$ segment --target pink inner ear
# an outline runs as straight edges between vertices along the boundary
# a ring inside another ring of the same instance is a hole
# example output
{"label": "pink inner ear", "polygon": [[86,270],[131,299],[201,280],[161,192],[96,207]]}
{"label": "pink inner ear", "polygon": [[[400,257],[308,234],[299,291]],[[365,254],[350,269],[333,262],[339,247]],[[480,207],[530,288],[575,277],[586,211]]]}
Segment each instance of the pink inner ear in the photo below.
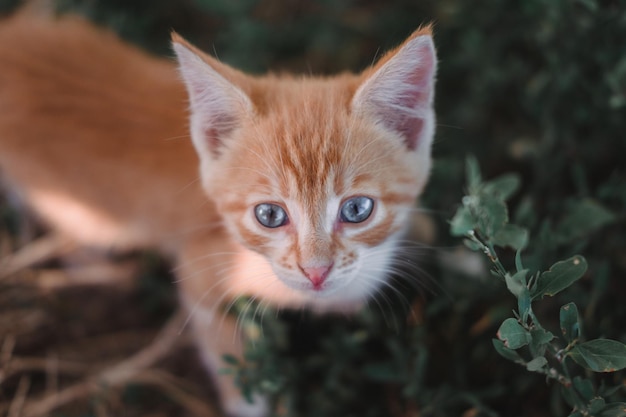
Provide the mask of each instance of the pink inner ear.
{"label": "pink inner ear", "polygon": [[375,113],[379,122],[390,129],[402,135],[408,149],[417,150],[425,125],[426,118],[431,117],[430,112],[435,66],[435,58],[431,43],[423,37],[412,40],[384,65],[366,87],[366,91],[358,100]]}
{"label": "pink inner ear", "polygon": [[378,115],[384,125],[402,135],[408,148],[413,151],[418,147],[420,138],[424,125],[424,118],[429,105],[429,93],[416,85],[411,84],[412,89],[408,89],[399,94],[389,103],[379,103],[378,108]]}
{"label": "pink inner ear", "polygon": [[224,138],[232,132],[237,123],[236,117],[225,114],[218,114],[213,115],[205,121],[206,125],[204,129],[204,138],[207,144],[207,146],[213,157],[219,157],[222,153],[222,148],[224,144]]}
{"label": "pink inner ear", "polygon": [[[424,125],[425,112],[428,108],[430,104],[432,72],[429,69],[433,67],[432,56],[426,51],[420,54],[423,59],[419,67],[406,76],[403,92],[399,93],[390,109],[388,121],[391,128],[402,134],[409,149],[414,151],[419,145],[419,141]],[[405,109],[412,109],[415,110],[409,113],[401,111],[392,111],[395,106]]]}
{"label": "pink inner ear", "polygon": [[399,121],[399,126],[395,129],[402,134],[405,139],[406,146],[411,150],[416,150],[419,144],[419,138],[423,128],[424,123],[422,118],[410,118],[406,117],[404,120]]}
{"label": "pink inner ear", "polygon": [[204,132],[205,139],[207,143],[208,148],[211,153],[212,157],[219,157],[221,154],[221,149],[220,151],[221,143],[218,131],[212,127],[207,127]]}
{"label": "pink inner ear", "polygon": [[234,84],[227,80],[210,65],[183,44],[173,43],[180,65],[180,70],[186,85],[190,101],[191,113],[192,137],[201,158],[213,158],[221,155],[226,141],[232,133],[242,122],[242,118],[252,107],[248,97]]}

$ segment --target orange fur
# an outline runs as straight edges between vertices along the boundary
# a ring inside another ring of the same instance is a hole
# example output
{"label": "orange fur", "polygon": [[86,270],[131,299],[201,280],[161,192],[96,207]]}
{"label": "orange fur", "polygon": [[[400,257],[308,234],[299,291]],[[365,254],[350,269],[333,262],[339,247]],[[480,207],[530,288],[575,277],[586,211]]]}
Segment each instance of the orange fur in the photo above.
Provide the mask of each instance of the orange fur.
{"label": "orange fur", "polygon": [[[176,35],[172,35],[185,85],[172,62],[151,57],[79,19],[41,20],[19,16],[0,23],[0,167],[4,180],[46,225],[84,245],[117,250],[152,247],[174,259],[182,303],[190,309],[191,322],[201,355],[210,369],[217,369],[221,352],[240,354],[241,345],[226,334],[236,331],[234,319],[214,320],[218,306],[244,294],[278,306],[330,310],[353,309],[380,287],[400,233],[407,228],[409,213],[426,181],[430,165],[430,144],[434,127],[432,96],[435,62],[429,27],[416,31],[404,44],[385,55],[376,65],[360,74],[344,74],[332,77],[249,76],[206,55]],[[370,217],[357,223],[342,221],[341,207],[356,195],[373,200]],[[230,382],[219,383],[226,409],[236,415],[262,415],[264,409],[246,407]],[[266,228],[255,219],[255,206],[268,203],[284,209],[288,220],[282,227]],[[187,93],[191,103],[191,131],[196,153],[188,136]]]}
{"label": "orange fur", "polygon": [[0,167],[7,181],[15,184],[23,200],[28,201],[43,220],[84,244],[124,249],[150,245],[170,251],[181,235],[217,220],[208,200],[200,191],[197,182],[197,158],[187,138],[184,90],[171,63],[152,58],[122,43],[110,33],[96,30],[81,19],[68,18],[59,23],[23,18],[0,22]]}

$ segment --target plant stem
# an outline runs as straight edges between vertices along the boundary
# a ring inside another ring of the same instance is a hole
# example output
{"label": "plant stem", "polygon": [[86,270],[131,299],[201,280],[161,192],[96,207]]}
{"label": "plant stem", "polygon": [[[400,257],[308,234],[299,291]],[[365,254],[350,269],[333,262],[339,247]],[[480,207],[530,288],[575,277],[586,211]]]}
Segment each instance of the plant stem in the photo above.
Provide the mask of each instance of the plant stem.
{"label": "plant stem", "polygon": [[489,242],[486,243],[482,241],[474,230],[470,230],[466,235],[467,238],[479,245],[481,249],[494,265],[498,273],[504,278],[508,272],[504,267],[500,261],[495,250],[494,246]]}

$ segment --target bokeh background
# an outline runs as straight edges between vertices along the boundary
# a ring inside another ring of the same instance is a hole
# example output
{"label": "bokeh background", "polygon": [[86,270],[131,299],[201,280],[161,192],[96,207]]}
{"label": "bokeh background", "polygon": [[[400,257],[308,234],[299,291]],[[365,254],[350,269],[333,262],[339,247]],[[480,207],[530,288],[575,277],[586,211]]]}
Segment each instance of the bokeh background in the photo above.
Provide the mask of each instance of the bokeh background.
{"label": "bokeh background", "polygon": [[[169,32],[173,29],[223,61],[255,74],[269,71],[324,74],[365,69],[383,51],[401,42],[414,28],[433,21],[439,60],[436,105],[438,119],[432,179],[422,201],[439,227],[433,249],[421,254],[425,270],[416,275],[423,285],[407,324],[393,311],[380,312],[375,306],[356,319],[310,320],[304,316],[270,319],[265,328],[269,338],[252,356],[264,368],[250,371],[248,385],[259,386],[283,399],[281,409],[308,416],[566,416],[570,408],[562,401],[558,386],[503,359],[494,350],[491,341],[501,321],[510,315],[516,303],[503,285],[488,274],[451,267],[460,241],[449,236],[447,223],[460,202],[465,187],[464,162],[468,153],[476,156],[485,178],[513,171],[522,177],[522,187],[509,204],[511,221],[531,230],[531,240],[523,259],[530,268],[541,269],[578,252],[587,258],[590,268],[581,281],[557,297],[541,303],[538,312],[558,334],[558,307],[570,301],[576,302],[584,319],[584,333],[588,338],[605,337],[626,342],[626,66],[626,2],[619,0],[361,0],[58,0],[53,4],[59,13],[79,13],[153,53],[170,57]],[[128,338],[117,338],[116,355],[129,354],[154,334],[176,304],[163,265],[152,256],[142,255],[147,268],[140,288],[128,293],[97,289],[101,307],[94,312],[79,303],[88,289],[41,294],[14,281],[0,283],[0,344],[10,331],[21,335],[13,350],[23,356],[56,356],[94,360],[106,354],[94,348],[79,349],[80,343],[123,329]],[[52,415],[91,416],[114,409],[113,415],[194,415],[193,408],[182,406],[171,391],[135,383],[94,399],[82,399]],[[162,366],[186,384],[183,389],[212,405],[210,385],[194,363],[192,348],[186,347]],[[19,223],[15,211],[5,204],[0,206],[4,247],[13,247]],[[0,401],[8,410],[21,386],[26,369],[0,381]],[[611,398],[626,399],[623,373],[594,376],[599,384],[621,386]],[[46,373],[36,369],[28,375],[32,395],[42,392]],[[24,318],[35,310],[47,318],[34,320],[30,332]],[[5,14],[17,6],[16,1],[2,0],[0,6]],[[290,336],[291,352],[278,340]],[[512,262],[512,254],[503,253],[504,262]],[[121,303],[133,311],[121,314]]]}

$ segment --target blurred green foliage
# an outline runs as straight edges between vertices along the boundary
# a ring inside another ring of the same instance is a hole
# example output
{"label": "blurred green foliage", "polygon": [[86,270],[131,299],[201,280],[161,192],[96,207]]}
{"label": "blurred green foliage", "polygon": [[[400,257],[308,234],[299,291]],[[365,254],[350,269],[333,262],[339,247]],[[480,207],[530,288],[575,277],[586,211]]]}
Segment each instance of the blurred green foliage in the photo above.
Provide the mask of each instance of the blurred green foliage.
{"label": "blurred green foliage", "polygon": [[[505,287],[486,276],[451,269],[445,253],[460,240],[447,235],[448,223],[465,192],[464,160],[467,153],[476,154],[484,179],[515,171],[522,188],[510,198],[508,217],[532,236],[524,253],[524,266],[532,271],[545,270],[556,261],[580,252],[588,261],[588,272],[573,286],[540,304],[541,313],[556,320],[542,324],[558,334],[560,306],[572,301],[578,306],[585,335],[590,339],[601,337],[626,342],[626,226],[626,3],[622,0],[477,0],[472,2],[459,0],[181,0],[58,0],[59,10],[79,12],[155,53],[169,55],[168,34],[173,28],[205,50],[215,52],[220,59],[250,72],[281,71],[328,73],[365,68],[382,51],[398,43],[419,25],[433,21],[440,62],[437,91],[438,130],[434,149],[436,164],[422,204],[432,211],[441,231],[435,249],[417,259],[440,259],[415,277],[427,291],[413,303],[414,321],[407,304],[389,294],[353,319],[312,318],[305,314],[265,315],[262,328],[266,338],[257,339],[248,364],[239,369],[242,388],[263,390],[302,416],[455,416],[464,415],[513,416],[565,415],[572,409],[562,399],[559,386],[500,357],[491,342],[504,318],[517,306]],[[603,375],[584,375],[600,386],[623,386],[606,394],[613,402],[625,397],[623,372]],[[514,251],[500,253],[503,262],[513,262]],[[17,2],[2,0],[0,8],[6,11]],[[242,303],[242,311],[256,311]]]}

